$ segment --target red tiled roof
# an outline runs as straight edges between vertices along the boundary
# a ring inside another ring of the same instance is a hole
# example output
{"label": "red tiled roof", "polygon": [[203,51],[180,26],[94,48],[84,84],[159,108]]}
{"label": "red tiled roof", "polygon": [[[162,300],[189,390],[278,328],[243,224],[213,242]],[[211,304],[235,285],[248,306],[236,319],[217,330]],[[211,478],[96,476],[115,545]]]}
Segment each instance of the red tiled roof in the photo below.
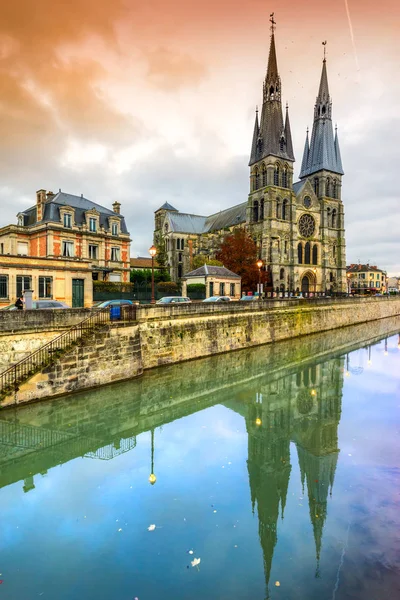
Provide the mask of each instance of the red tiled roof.
{"label": "red tiled roof", "polygon": [[[146,268],[151,269],[152,262],[152,258],[142,257],[138,257],[136,258],[131,258],[130,261],[130,266],[132,269],[136,269],[140,268],[144,269]],[[158,268],[159,266],[156,259],[155,258],[154,264],[155,268]]]}

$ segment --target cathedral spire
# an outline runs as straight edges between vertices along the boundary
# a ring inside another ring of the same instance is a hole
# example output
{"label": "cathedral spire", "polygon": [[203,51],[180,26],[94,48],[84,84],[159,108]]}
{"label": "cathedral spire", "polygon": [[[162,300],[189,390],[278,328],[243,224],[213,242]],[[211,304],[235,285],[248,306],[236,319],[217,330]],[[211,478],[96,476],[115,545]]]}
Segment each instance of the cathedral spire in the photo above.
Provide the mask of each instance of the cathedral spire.
{"label": "cathedral spire", "polygon": [[249,164],[252,164],[257,161],[257,149],[259,133],[258,107],[256,107],[256,113],[254,127],[253,133],[253,137],[251,149],[251,153],[250,160]]}
{"label": "cathedral spire", "polygon": [[306,137],[303,155],[302,163],[301,168],[301,172],[305,171],[306,170],[308,161],[310,147],[309,149],[309,131],[307,127]]}
{"label": "cathedral spire", "polygon": [[326,61],[325,54],[324,56],[318,94],[314,109],[314,120],[309,149],[307,152],[307,139],[300,174],[300,179],[313,174],[319,171],[324,170],[343,175],[343,171],[340,156],[337,152],[338,145],[337,136],[334,139],[332,121],[332,104],[329,92]]}
{"label": "cathedral spire", "polygon": [[[294,160],[289,118],[286,115],[286,122],[284,124],[281,101],[281,82],[278,70],[275,42],[275,24],[273,13],[271,16],[271,38],[268,61],[267,70],[263,86],[263,102],[260,120],[257,143],[254,147],[254,133],[253,136],[252,152],[249,166],[271,155],[289,161],[293,162]],[[256,152],[252,153],[255,146]]]}
{"label": "cathedral spire", "polygon": [[294,161],[295,160],[293,150],[293,148],[291,132],[289,116],[288,104],[286,104],[285,128],[285,134],[286,148],[288,156]]}

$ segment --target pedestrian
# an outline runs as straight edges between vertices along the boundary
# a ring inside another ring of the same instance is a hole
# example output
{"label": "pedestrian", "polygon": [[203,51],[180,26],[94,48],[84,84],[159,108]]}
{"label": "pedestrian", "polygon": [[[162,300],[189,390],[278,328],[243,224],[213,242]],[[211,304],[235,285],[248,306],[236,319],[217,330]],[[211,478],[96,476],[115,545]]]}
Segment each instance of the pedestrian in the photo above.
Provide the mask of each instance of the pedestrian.
{"label": "pedestrian", "polygon": [[19,310],[22,310],[23,308],[23,297],[21,296],[19,297],[18,297],[15,303],[15,307]]}

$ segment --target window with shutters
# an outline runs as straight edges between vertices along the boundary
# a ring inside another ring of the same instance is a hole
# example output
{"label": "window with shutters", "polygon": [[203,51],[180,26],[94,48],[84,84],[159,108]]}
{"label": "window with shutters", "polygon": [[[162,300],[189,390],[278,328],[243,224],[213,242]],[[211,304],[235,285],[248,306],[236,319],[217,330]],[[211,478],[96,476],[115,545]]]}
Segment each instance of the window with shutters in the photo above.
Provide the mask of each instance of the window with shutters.
{"label": "window with shutters", "polygon": [[70,241],[63,241],[62,244],[62,255],[65,257],[73,257],[74,255],[74,243]]}

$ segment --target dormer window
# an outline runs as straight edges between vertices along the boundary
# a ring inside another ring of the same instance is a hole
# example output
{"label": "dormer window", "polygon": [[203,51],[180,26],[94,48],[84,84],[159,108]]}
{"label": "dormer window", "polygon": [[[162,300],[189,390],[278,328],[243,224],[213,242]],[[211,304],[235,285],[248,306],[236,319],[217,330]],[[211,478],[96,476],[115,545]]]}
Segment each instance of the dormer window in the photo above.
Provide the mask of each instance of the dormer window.
{"label": "dormer window", "polygon": [[18,218],[18,226],[24,226],[24,219],[22,215],[19,215]]}
{"label": "dormer window", "polygon": [[97,230],[97,219],[93,217],[90,217],[89,222],[89,230],[92,232],[96,232]]}
{"label": "dormer window", "polygon": [[72,228],[72,215],[69,213],[64,213],[63,222],[65,228]]}
{"label": "dormer window", "polygon": [[112,234],[113,236],[117,236],[118,234],[118,224],[116,223],[112,223]]}

